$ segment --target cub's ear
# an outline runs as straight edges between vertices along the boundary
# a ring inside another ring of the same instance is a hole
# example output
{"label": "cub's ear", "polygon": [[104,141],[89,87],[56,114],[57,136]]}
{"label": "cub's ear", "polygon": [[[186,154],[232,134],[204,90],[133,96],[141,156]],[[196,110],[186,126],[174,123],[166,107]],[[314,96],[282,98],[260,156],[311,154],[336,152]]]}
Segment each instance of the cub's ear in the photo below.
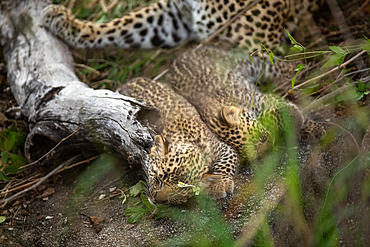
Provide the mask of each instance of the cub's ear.
{"label": "cub's ear", "polygon": [[156,135],[154,139],[154,145],[151,149],[151,155],[165,156],[168,152],[168,144],[166,140],[159,135]]}
{"label": "cub's ear", "polygon": [[224,106],[221,111],[220,114],[220,120],[227,124],[229,127],[233,128],[239,125],[239,116],[241,112],[241,109],[237,107],[233,106]]}

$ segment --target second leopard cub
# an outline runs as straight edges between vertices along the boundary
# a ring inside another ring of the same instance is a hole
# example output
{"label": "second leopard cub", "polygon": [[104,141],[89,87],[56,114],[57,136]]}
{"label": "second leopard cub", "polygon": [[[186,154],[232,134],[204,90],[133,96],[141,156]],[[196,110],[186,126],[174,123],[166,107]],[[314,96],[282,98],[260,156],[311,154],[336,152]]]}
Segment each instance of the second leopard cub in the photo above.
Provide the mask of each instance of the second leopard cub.
{"label": "second leopard cub", "polygon": [[143,100],[149,104],[159,109],[160,117],[158,131],[160,135],[155,136],[154,143],[149,156],[147,173],[149,186],[148,196],[152,202],[162,204],[180,204],[184,203],[194,194],[190,188],[181,188],[178,186],[179,182],[196,186],[201,186],[205,187],[209,194],[215,198],[222,198],[233,192],[234,187],[233,176],[239,164],[238,154],[233,148],[220,141],[208,128],[203,122],[195,108],[181,96],[176,94],[169,86],[144,78],[138,78],[126,83],[118,89],[120,93]]}
{"label": "second leopard cub", "polygon": [[[214,133],[218,135],[221,140],[236,148],[240,155],[242,161],[250,160],[259,156],[272,146],[284,131],[297,131],[301,140],[311,142],[316,141],[323,133],[323,129],[310,119],[306,119],[295,105],[283,100],[277,96],[261,93],[254,89],[254,83],[262,72],[262,59],[256,59],[255,64],[249,59],[236,54],[232,55],[210,47],[196,50],[189,50],[173,61],[165,80],[173,87],[175,91],[183,96],[197,109],[203,120]],[[279,76],[285,76],[285,63],[275,63],[274,68],[266,63],[265,79],[270,79]]]}

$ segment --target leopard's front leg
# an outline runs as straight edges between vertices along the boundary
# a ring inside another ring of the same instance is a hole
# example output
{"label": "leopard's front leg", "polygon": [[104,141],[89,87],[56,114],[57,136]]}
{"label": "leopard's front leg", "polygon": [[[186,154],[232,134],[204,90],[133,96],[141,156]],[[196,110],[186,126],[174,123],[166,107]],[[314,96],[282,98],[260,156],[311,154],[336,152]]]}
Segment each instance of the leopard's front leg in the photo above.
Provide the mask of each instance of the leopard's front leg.
{"label": "leopard's front leg", "polygon": [[215,199],[223,198],[227,196],[228,194],[232,194],[234,190],[234,184],[233,177],[235,174],[236,170],[240,163],[239,159],[237,154],[233,148],[221,142],[220,147],[221,151],[219,156],[212,167],[210,168],[210,172],[203,175],[202,178],[202,183],[206,188],[209,194]]}

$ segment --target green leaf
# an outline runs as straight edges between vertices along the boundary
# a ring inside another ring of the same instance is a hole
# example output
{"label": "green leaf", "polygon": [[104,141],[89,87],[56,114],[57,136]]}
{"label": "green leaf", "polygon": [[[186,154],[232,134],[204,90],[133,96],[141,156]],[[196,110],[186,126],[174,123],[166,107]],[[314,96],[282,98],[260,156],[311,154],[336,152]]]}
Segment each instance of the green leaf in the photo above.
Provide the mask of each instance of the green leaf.
{"label": "green leaf", "polygon": [[331,66],[338,65],[340,66],[343,62],[346,56],[346,53],[345,55],[337,54],[337,53],[333,55],[322,67],[323,68],[329,67]]}
{"label": "green leaf", "polygon": [[3,147],[6,151],[10,151],[12,148],[16,140],[16,138],[13,132],[9,132],[11,133],[7,136],[7,138],[3,143]]}
{"label": "green leaf", "polygon": [[317,84],[310,86],[306,87],[304,90],[305,93],[308,94],[316,93],[320,88],[321,90],[322,84],[320,83],[318,84]]}
{"label": "green leaf", "polygon": [[85,19],[93,14],[91,12],[90,10],[83,7],[79,8],[77,8],[81,11],[77,14],[76,18],[79,19]]}
{"label": "green leaf", "polygon": [[292,90],[293,90],[297,76],[305,67],[304,65],[300,64],[298,64],[294,71],[296,71],[296,73],[295,77],[293,77],[291,81],[292,81]]}
{"label": "green leaf", "polygon": [[297,44],[297,42],[289,32],[284,28],[285,32],[287,33],[290,40],[293,45]]}
{"label": "green leaf", "polygon": [[1,216],[0,217],[0,224],[4,222],[5,222],[6,218],[7,217]]}
{"label": "green leaf", "polygon": [[129,217],[128,220],[129,223],[134,223],[143,215],[147,212],[148,212],[148,210],[141,208],[135,207],[131,207],[126,209],[125,216]]}
{"label": "green leaf", "polygon": [[250,58],[254,64],[254,60],[252,55],[250,55]]}
{"label": "green leaf", "polygon": [[102,14],[98,20],[95,22],[100,23],[104,23],[108,21],[108,15],[106,14]]}
{"label": "green leaf", "polygon": [[1,160],[2,164],[7,164],[8,162],[8,157],[9,157],[7,152],[3,151],[2,153],[1,151],[0,157],[1,155]]}
{"label": "green leaf", "polygon": [[27,164],[27,162],[25,158],[25,157],[18,155],[10,153],[10,156],[12,164],[18,167],[18,168]]}
{"label": "green leaf", "polygon": [[9,132],[19,132],[18,128],[16,124],[14,124],[10,126],[7,130]]}
{"label": "green leaf", "polygon": [[293,90],[297,76],[296,74],[296,76],[292,78],[291,83],[292,81],[292,90]]}
{"label": "green leaf", "polygon": [[270,61],[273,65],[274,62],[273,59],[274,61],[274,55],[271,51],[271,53],[269,53],[269,63]]}
{"label": "green leaf", "polygon": [[15,139],[15,143],[14,143],[12,148],[11,149],[12,152],[15,153],[21,148],[23,148],[24,145],[25,135],[24,135],[20,133],[12,132],[14,136]]}
{"label": "green leaf", "polygon": [[[357,94],[359,93],[354,90],[349,90],[351,91],[348,91],[337,96],[336,99],[337,102],[353,100],[357,100],[362,98],[363,96],[363,94],[364,93]],[[360,94],[361,94],[362,94],[361,96]]]}
{"label": "green leaf", "polygon": [[17,166],[15,165],[12,165],[8,166],[4,167],[4,168],[3,170],[8,173],[11,174],[16,174],[18,171],[19,170]]}
{"label": "green leaf", "polygon": [[298,73],[302,71],[305,67],[304,65],[300,64],[298,64],[296,68],[293,70],[296,71]]}
{"label": "green leaf", "polygon": [[140,195],[140,199],[141,198],[143,202],[149,210],[152,210],[154,208],[154,204],[153,206],[149,201],[147,196],[145,196],[142,192]]}
{"label": "green leaf", "polygon": [[367,50],[365,51],[370,52],[370,39],[368,40],[367,40],[363,47],[363,50]]}
{"label": "green leaf", "polygon": [[296,52],[300,52],[304,49],[299,45],[295,44],[294,46],[290,48],[292,50]]}
{"label": "green leaf", "polygon": [[1,132],[0,139],[0,147],[6,150],[7,151],[17,152],[20,147],[23,147],[25,138],[25,135],[19,130],[15,124],[11,126],[6,130]]}
{"label": "green leaf", "polygon": [[364,92],[366,91],[366,87],[364,83],[360,82],[362,83],[357,83],[358,89],[359,91]]}
{"label": "green leaf", "polygon": [[344,51],[341,47],[335,46],[329,46],[329,49],[336,53],[342,54],[342,55],[346,53],[346,51]]}
{"label": "green leaf", "polygon": [[0,179],[4,181],[9,181],[9,179],[1,170],[0,172]]}
{"label": "green leaf", "polygon": [[345,101],[345,98],[341,95],[339,95],[335,98],[337,102],[341,102]]}
{"label": "green leaf", "polygon": [[339,70],[341,65],[342,65],[347,54],[345,54],[345,56],[344,54],[340,60],[339,58],[339,60],[338,67],[339,65],[338,70]]}
{"label": "green leaf", "polygon": [[[102,64],[98,64],[90,67],[92,67],[92,68],[97,70],[105,68],[110,66],[112,64],[106,63],[100,63]],[[86,72],[92,73],[91,70],[86,70]]]}
{"label": "green leaf", "polygon": [[363,98],[364,97],[364,93],[362,92],[357,92],[355,96],[355,100],[359,100]]}
{"label": "green leaf", "polygon": [[130,196],[131,196],[135,197],[141,193],[146,191],[146,188],[147,186],[145,182],[140,180],[138,183],[131,187],[129,189]]}

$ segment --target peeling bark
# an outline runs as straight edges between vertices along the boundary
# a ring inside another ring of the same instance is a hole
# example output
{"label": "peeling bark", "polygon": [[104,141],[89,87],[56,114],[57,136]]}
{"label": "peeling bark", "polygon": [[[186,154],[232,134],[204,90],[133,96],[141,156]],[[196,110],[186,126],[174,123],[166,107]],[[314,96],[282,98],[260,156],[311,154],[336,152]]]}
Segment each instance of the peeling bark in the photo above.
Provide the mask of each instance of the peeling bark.
{"label": "peeling bark", "polygon": [[8,114],[18,118],[23,117],[27,119],[31,128],[25,144],[25,157],[31,162],[36,160],[56,145],[61,140],[81,127],[83,127],[40,162],[44,164],[59,157],[65,158],[83,151],[95,151],[97,147],[112,150],[132,163],[144,163],[152,143],[151,126],[138,118],[147,111],[157,111],[144,103],[108,90],[94,90],[78,80],[74,72],[73,59],[66,45],[50,34],[47,30],[42,27],[41,11],[49,2],[41,0],[18,0],[14,1],[1,1],[0,6],[0,41],[7,64],[7,80],[19,107],[10,109]]}

